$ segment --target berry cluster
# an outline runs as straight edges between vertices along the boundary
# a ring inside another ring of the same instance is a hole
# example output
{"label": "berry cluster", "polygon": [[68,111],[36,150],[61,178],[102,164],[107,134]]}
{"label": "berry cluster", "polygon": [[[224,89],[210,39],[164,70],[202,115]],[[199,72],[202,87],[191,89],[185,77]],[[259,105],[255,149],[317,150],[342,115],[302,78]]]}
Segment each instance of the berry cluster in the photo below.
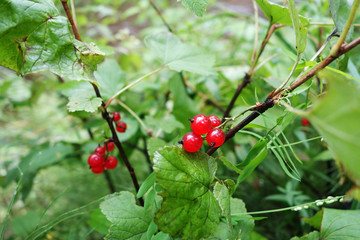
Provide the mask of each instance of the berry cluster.
{"label": "berry cluster", "polygon": [[98,174],[102,173],[105,169],[113,169],[117,166],[118,162],[118,160],[113,156],[108,156],[109,152],[113,151],[115,146],[113,142],[105,142],[104,147],[100,146],[99,145],[96,149],[95,147],[94,153],[90,155],[88,159],[88,163],[93,173]]}
{"label": "berry cluster", "polygon": [[112,113],[113,117],[113,121],[117,122],[116,123],[116,130],[121,133],[124,133],[126,131],[127,127],[126,123],[121,121],[120,122],[121,116],[118,112],[114,112]]}
{"label": "berry cluster", "polygon": [[199,114],[188,120],[191,122],[191,129],[194,131],[186,133],[181,141],[179,141],[183,146],[184,150],[188,152],[196,152],[201,148],[203,143],[203,139],[201,135],[206,134],[206,140],[209,145],[213,147],[219,147],[224,143],[225,139],[225,134],[221,129],[216,127],[221,126],[221,120],[217,116],[213,115],[208,116],[201,114]]}

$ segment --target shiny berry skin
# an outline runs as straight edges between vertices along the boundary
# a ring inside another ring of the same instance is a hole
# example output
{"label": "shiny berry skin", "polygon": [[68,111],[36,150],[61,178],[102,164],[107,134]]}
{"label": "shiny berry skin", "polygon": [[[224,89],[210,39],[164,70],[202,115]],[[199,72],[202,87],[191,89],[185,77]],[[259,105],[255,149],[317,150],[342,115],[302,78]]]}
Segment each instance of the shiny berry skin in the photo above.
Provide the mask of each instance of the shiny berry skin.
{"label": "shiny berry skin", "polygon": [[116,130],[121,133],[125,132],[127,128],[127,127],[126,123],[122,122],[118,122],[117,125]]}
{"label": "shiny berry skin", "polygon": [[191,122],[191,128],[193,131],[195,133],[200,135],[208,133],[211,129],[211,123],[209,119],[206,115],[200,114],[199,114],[195,116],[190,120]]}
{"label": "shiny berry skin", "polygon": [[219,126],[219,124],[220,126],[222,122],[221,121],[218,117],[214,115],[212,115],[208,116],[208,117],[211,123],[211,127],[215,128]]}
{"label": "shiny berry skin", "polygon": [[94,167],[101,166],[104,164],[104,160],[105,160],[103,156],[99,154],[95,153],[93,154],[91,154],[88,159],[88,163],[90,167]]}
{"label": "shiny berry skin", "polygon": [[113,115],[114,122],[115,120],[116,122],[120,120],[121,119],[121,115],[117,112],[114,112],[112,113]]}
{"label": "shiny berry skin", "polygon": [[225,136],[224,132],[220,129],[213,129],[207,134],[206,139],[206,140],[210,146],[217,147],[221,146],[223,144],[225,140]]}
{"label": "shiny berry skin", "polygon": [[108,151],[113,151],[115,146],[114,142],[107,142],[104,144],[104,148]]}
{"label": "shiny berry skin", "polygon": [[100,155],[104,155],[106,153],[106,149],[103,147],[100,146],[96,148],[94,152],[95,153],[99,154]]}
{"label": "shiny berry skin", "polygon": [[99,166],[91,167],[91,171],[96,174],[98,174],[102,173],[105,169],[106,168],[102,165]]}
{"label": "shiny berry skin", "polygon": [[309,126],[310,125],[310,121],[308,119],[304,118],[301,120],[301,124],[305,127]]}
{"label": "shiny berry skin", "polygon": [[117,166],[118,162],[119,161],[115,158],[117,157],[111,156],[110,156],[106,159],[105,164],[105,168],[108,169],[113,169]]}
{"label": "shiny berry skin", "polygon": [[189,132],[185,134],[181,142],[185,151],[190,152],[195,152],[199,150],[202,146],[203,142],[203,140],[201,136],[193,132]]}

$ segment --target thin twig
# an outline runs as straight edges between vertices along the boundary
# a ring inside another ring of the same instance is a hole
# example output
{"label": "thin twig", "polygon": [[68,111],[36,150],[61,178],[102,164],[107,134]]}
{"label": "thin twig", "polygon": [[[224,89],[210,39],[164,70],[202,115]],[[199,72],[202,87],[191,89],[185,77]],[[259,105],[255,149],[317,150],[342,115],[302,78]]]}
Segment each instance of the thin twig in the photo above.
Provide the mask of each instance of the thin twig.
{"label": "thin twig", "polygon": [[[121,143],[120,142],[117,135],[113,124],[112,119],[106,109],[106,105],[104,101],[102,101],[102,105],[98,108],[101,110],[102,116],[107,122],[112,134],[112,136],[114,143],[117,147],[124,162],[124,163],[128,170],[130,174],[133,184],[135,188],[135,189],[137,193],[140,187],[134,170],[126,155]],[[65,11],[71,24],[72,25],[75,37],[77,40],[82,41],[75,25],[72,17],[71,13],[67,4],[67,0],[61,0],[62,3]],[[94,83],[91,83],[96,94],[96,96],[102,99],[99,89]],[[144,202],[143,198],[139,198],[140,205],[144,207]]]}
{"label": "thin twig", "polygon": [[173,29],[170,26],[166,21],[162,15],[161,11],[159,10],[153,0],[150,0],[150,3],[153,8],[156,12],[162,21],[165,26],[166,26],[169,31],[173,33]]}
{"label": "thin twig", "polygon": [[161,66],[161,67],[139,78],[134,81],[125,87],[123,88],[112,96],[107,102],[105,106],[106,109],[109,105],[115,98],[128,89],[132,87],[143,80],[152,75],[160,71],[165,68],[165,66]]}
{"label": "thin twig", "polygon": [[[102,104],[100,108],[102,113],[102,116],[107,122],[112,134],[112,138],[119,151],[122,158],[126,167],[127,167],[128,171],[129,172],[134,186],[136,190],[137,193],[140,187],[134,170],[131,164],[128,159],[120,141],[118,137],[113,124],[112,119],[107,111],[105,107],[105,103],[103,101]],[[97,97],[101,98],[101,95],[97,86],[96,85],[92,83],[95,92]],[[144,202],[142,198],[140,198],[139,201],[142,206],[144,205]]]}
{"label": "thin twig", "polygon": [[74,0],[70,0],[70,4],[73,18],[74,22],[74,23],[77,29],[78,24],[77,23],[76,13],[75,9]]}
{"label": "thin twig", "polygon": [[76,39],[80,41],[82,41],[81,37],[80,36],[76,25],[74,21],[68,5],[67,2],[67,0],[61,0],[61,2],[66,13],[69,21],[71,25],[72,29]]}
{"label": "thin twig", "polygon": [[[346,53],[360,44],[360,37],[353,41],[348,44],[341,46],[338,53],[335,57],[330,55],[317,65],[304,75],[298,79],[293,82],[288,88],[284,89],[276,94],[274,94],[275,90],[272,91],[264,102],[256,107],[253,112],[249,115],[237,125],[226,133],[226,137],[225,141],[231,139],[236,133],[263,113],[274,106],[275,102],[284,94],[291,92],[295,89],[303,84],[321,70],[327,66],[340,56]],[[212,155],[217,149],[217,147],[210,147],[207,151],[207,155]]]}

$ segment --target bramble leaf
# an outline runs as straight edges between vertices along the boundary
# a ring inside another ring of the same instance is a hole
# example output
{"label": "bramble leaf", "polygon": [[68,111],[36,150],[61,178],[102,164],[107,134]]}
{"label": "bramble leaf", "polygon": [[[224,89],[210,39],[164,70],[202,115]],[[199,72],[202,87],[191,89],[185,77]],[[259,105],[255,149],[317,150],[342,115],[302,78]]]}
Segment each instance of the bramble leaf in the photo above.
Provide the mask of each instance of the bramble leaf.
{"label": "bramble leaf", "polygon": [[100,208],[102,212],[106,217],[112,224],[108,231],[108,233],[105,238],[105,239],[109,240],[114,239],[126,239],[143,240],[147,239],[146,233],[149,226],[152,220],[153,216],[152,212],[146,212],[143,207],[137,206],[135,203],[135,197],[132,193],[124,191],[122,192],[113,194],[107,196],[105,200],[100,204]]}
{"label": "bramble leaf", "polygon": [[215,62],[215,58],[213,55],[204,53],[198,49],[190,45],[183,43],[173,34],[169,32],[161,32],[147,37],[145,41],[148,46],[156,52],[159,57],[163,60],[163,64],[168,66],[171,69],[179,72],[183,70],[204,75],[208,75],[217,74],[213,68]]}
{"label": "bramble leaf", "polygon": [[94,96],[93,93],[87,91],[83,91],[76,94],[70,97],[69,98],[69,103],[67,104],[69,112],[82,111],[91,112],[95,112],[102,102],[102,99]]}
{"label": "bramble leaf", "polygon": [[103,55],[95,46],[75,40],[70,32],[67,19],[59,14],[59,12],[51,0],[38,1],[34,0],[8,0],[0,2],[0,10],[2,18],[0,25],[0,57],[0,65],[2,65],[16,71],[20,74],[25,74],[44,70],[48,70],[62,77],[74,80],[90,80],[88,72],[96,68],[96,64],[102,59]]}
{"label": "bramble leaf", "polygon": [[154,161],[154,170],[156,174],[157,183],[164,189],[159,193],[164,198],[160,211],[156,213],[155,221],[161,231],[168,233],[173,237],[197,239],[204,238],[210,235],[216,229],[221,213],[219,205],[210,188],[215,176],[217,165],[213,158],[202,152],[189,153],[178,147],[166,147],[155,152]]}
{"label": "bramble leaf", "polygon": [[208,0],[177,0],[177,1],[182,3],[184,7],[188,9],[195,14],[200,17],[202,17],[206,11],[206,8],[208,4]]}

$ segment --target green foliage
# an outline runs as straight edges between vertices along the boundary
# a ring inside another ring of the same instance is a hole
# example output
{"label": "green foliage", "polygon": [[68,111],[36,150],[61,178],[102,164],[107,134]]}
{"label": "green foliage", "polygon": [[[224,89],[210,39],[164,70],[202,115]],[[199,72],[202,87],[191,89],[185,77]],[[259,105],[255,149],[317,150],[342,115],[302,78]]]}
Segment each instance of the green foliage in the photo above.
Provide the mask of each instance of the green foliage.
{"label": "green foliage", "polygon": [[182,71],[182,70],[200,74],[203,75],[208,75],[215,74],[213,67],[215,60],[214,56],[210,54],[207,54],[192,46],[188,44],[183,43],[173,34],[169,32],[162,32],[157,34],[152,35],[146,38],[146,44],[157,53],[158,56],[163,60],[163,64],[168,66],[171,69],[177,71]]}
{"label": "green foliage", "polygon": [[[3,22],[0,26],[0,50],[2,53],[0,57],[0,64],[16,71],[20,74],[23,74],[45,70],[49,70],[54,73],[62,77],[78,80],[89,79],[86,68],[94,69],[103,56],[97,48],[93,53],[94,46],[90,48],[91,45],[78,42],[71,36],[68,23],[66,18],[60,15],[53,3],[49,0],[41,1],[28,0],[24,1],[12,0],[0,2],[0,12],[2,12]],[[86,60],[83,62],[79,59]]]}
{"label": "green foliage", "polygon": [[360,210],[340,210],[334,209],[324,208],[324,212],[323,219],[321,226],[320,238],[325,240],[332,239],[342,239],[346,240],[355,239],[360,235]]}
{"label": "green foliage", "polygon": [[161,231],[168,233],[174,237],[198,239],[209,236],[215,229],[219,221],[220,215],[220,207],[211,190],[211,185],[214,179],[217,166],[214,160],[206,154],[201,152],[189,153],[178,147],[168,147],[156,151],[154,159],[154,169],[158,183],[164,189],[159,193],[164,199],[160,211],[156,214],[155,221]]}
{"label": "green foliage", "polygon": [[[292,25],[291,11],[289,11],[286,7],[278,5],[266,0],[256,0],[261,9],[269,20],[271,24],[276,23],[282,24],[290,26]],[[309,24],[309,20],[303,16],[299,16],[301,23],[305,26]]]}
{"label": "green foliage", "polygon": [[182,3],[184,6],[185,7],[198,16],[201,17],[203,16],[206,10],[206,8],[208,4],[208,0],[177,0],[177,1]]}
{"label": "green foliage", "polygon": [[104,239],[146,239],[146,233],[153,216],[150,212],[146,212],[143,207],[137,206],[135,203],[135,197],[132,193],[123,191],[117,194],[107,196],[105,200],[100,204],[100,208],[102,212],[106,217],[112,224],[109,229],[108,233]]}
{"label": "green foliage", "polygon": [[290,239],[292,240],[318,240],[319,238],[319,233],[318,231],[314,231],[310,233],[305,235],[306,236],[298,237],[294,237]]}
{"label": "green foliage", "polygon": [[[341,34],[344,28],[348,18],[348,16],[350,13],[351,7],[353,3],[353,1],[341,0],[329,0],[331,14],[336,28],[336,33]],[[352,26],[346,38],[347,40],[351,39],[351,37],[353,32],[353,28]]]}
{"label": "green foliage", "polygon": [[69,112],[82,111],[91,112],[95,112],[102,102],[102,98],[95,97],[93,93],[85,91],[83,91],[69,98],[69,103],[67,104]]}
{"label": "green foliage", "polygon": [[289,11],[292,22],[293,27],[295,31],[296,39],[296,47],[298,54],[302,53],[305,49],[307,41],[307,29],[301,21],[300,17],[296,8],[295,9],[295,5],[294,0],[289,0]]}
{"label": "green foliage", "polygon": [[329,82],[329,89],[326,95],[317,102],[310,111],[304,113],[300,113],[302,116],[307,117],[319,132],[326,140],[336,160],[340,162],[349,177],[358,184],[360,184],[360,165],[354,156],[360,156],[360,144],[357,140],[360,133],[360,129],[352,127],[360,116],[360,96],[359,88],[354,83],[340,75],[330,74],[332,75],[323,75]]}

